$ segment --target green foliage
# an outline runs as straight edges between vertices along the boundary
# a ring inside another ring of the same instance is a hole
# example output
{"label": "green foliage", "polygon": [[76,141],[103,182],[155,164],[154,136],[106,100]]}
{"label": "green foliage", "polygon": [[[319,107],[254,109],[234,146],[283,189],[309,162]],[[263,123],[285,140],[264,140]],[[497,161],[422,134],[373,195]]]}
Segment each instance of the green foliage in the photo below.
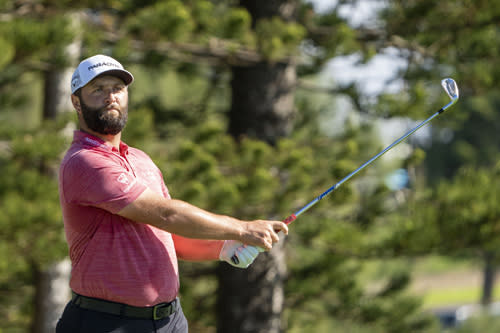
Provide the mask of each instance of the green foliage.
{"label": "green foliage", "polygon": [[56,176],[60,157],[67,143],[60,134],[63,124],[46,123],[43,128],[32,130],[23,130],[14,127],[0,131],[1,142],[7,144],[7,149],[0,148],[0,214],[0,227],[2,231],[0,238],[0,296],[2,325],[0,329],[20,329],[28,327],[33,309],[32,302],[34,281],[33,270],[41,269],[67,255],[67,248],[62,227],[62,220],[59,202]]}
{"label": "green foliage", "polygon": [[8,41],[4,38],[0,37],[0,47],[3,51],[0,55],[0,69],[2,69],[10,62],[11,62],[14,56],[14,48],[13,44]]}
{"label": "green foliage", "polygon": [[[63,256],[65,248],[64,236],[61,230],[61,215],[58,200],[58,192],[56,179],[56,173],[61,152],[65,149],[64,141],[57,132],[52,132],[58,128],[49,124],[47,127],[39,131],[16,136],[10,144],[10,152],[0,162],[1,171],[4,176],[0,182],[0,209],[2,213],[0,220],[3,231],[3,242],[9,245],[14,253],[24,253],[23,258],[29,262],[36,262],[41,266]],[[13,259],[17,256],[9,256],[4,259]],[[42,233],[45,237],[39,237]]]}
{"label": "green foliage", "polygon": [[493,316],[482,314],[478,314],[477,316],[469,319],[462,323],[457,329],[453,330],[453,332],[460,333],[478,332],[487,333],[492,333],[497,332],[500,328],[500,320],[497,316]]}
{"label": "green foliage", "polygon": [[214,17],[214,7],[215,7],[214,3],[204,0],[199,1],[194,1],[191,5],[191,12],[194,21],[196,25],[196,30],[200,32],[207,31],[211,31],[215,25],[216,17]]}
{"label": "green foliage", "polygon": [[476,2],[466,1],[446,3],[432,0],[427,1],[392,1],[382,15],[389,36],[398,36],[404,39],[408,47],[423,53],[422,56],[432,58],[436,64],[432,66],[422,66],[421,59],[415,58],[411,60],[412,71],[405,75],[412,76],[430,75],[434,76],[452,72],[454,77],[462,87],[466,86],[478,92],[487,90],[493,83],[499,72],[492,66],[499,53],[499,43],[500,35],[496,27],[496,18],[500,9],[484,1]]}
{"label": "green foliage", "polygon": [[492,91],[485,96],[474,96],[461,101],[461,116],[446,129],[436,133],[434,137],[435,142],[431,150],[428,151],[429,157],[426,164],[431,171],[429,178],[433,181],[442,177],[451,178],[462,166],[483,167],[490,167],[495,164],[498,158],[498,150],[500,146],[499,138],[497,134],[499,130],[500,119],[497,111],[499,104],[496,92]]}
{"label": "green foliage", "polygon": [[319,24],[320,27],[330,27],[335,26],[335,30],[328,34],[322,42],[321,44],[324,50],[327,57],[333,57],[339,55],[349,54],[350,53],[355,52],[359,49],[361,45],[356,41],[356,34],[354,30],[344,22],[338,20],[336,15],[334,21],[336,21],[335,25],[329,19],[321,18]]}
{"label": "green foliage", "polygon": [[496,200],[499,196],[498,189],[499,167],[491,168],[481,168],[465,167],[460,170],[453,179],[441,181],[436,189],[427,191],[408,203],[407,207],[401,208],[400,212],[386,221],[392,225],[393,234],[386,238],[387,246],[409,253],[416,254],[433,251],[446,255],[474,255],[495,250],[498,246],[497,234],[499,226],[500,214]]}
{"label": "green foliage", "polygon": [[271,19],[263,19],[258,22],[255,31],[257,38],[257,44],[259,52],[264,55],[265,58],[271,60],[275,60],[282,58],[286,55],[289,56],[295,54],[299,44],[305,36],[305,30],[300,24],[285,22],[276,16]]}
{"label": "green foliage", "polygon": [[[13,45],[15,52],[16,61],[32,59],[32,60],[45,61],[62,66],[67,65],[67,57],[64,51],[64,47],[73,41],[74,34],[70,26],[69,20],[63,17],[57,17],[47,20],[34,19],[28,17],[0,23],[0,32],[9,43]],[[7,51],[11,52],[7,47]]]}
{"label": "green foliage", "polygon": [[158,2],[152,6],[146,7],[141,10],[130,18],[129,26],[129,30],[132,34],[137,35],[142,39],[146,41],[156,41],[162,39],[172,41],[181,41],[188,37],[194,28],[194,24],[190,12],[184,5],[182,1],[174,0],[163,1]]}
{"label": "green foliage", "polygon": [[154,120],[153,112],[149,109],[145,108],[138,108],[130,112],[128,116],[128,120],[126,128],[123,133],[122,139],[130,145],[139,147],[143,147],[145,149],[152,144],[150,143],[156,139],[156,134],[153,130]]}
{"label": "green foliage", "polygon": [[500,163],[493,169],[464,168],[459,171],[452,182],[445,182],[441,183],[432,199],[435,203],[438,213],[437,218],[441,236],[445,247],[451,247],[456,249],[470,248],[488,250],[494,250],[499,247],[497,233],[500,226],[500,210],[496,199],[500,197],[499,189]]}
{"label": "green foliage", "polygon": [[[446,96],[441,93],[442,99],[438,99],[431,91],[440,92],[437,84],[441,78],[449,76],[456,80],[460,89],[460,102],[449,112],[435,122],[435,126],[444,127],[433,130],[433,145],[427,152],[426,167],[431,183],[437,182],[439,178],[444,176],[450,178],[464,165],[491,166],[498,150],[498,144],[495,140],[498,120],[491,111],[497,106],[496,93],[500,74],[495,65],[499,52],[498,43],[500,36],[496,24],[499,8],[483,1],[442,2],[430,0],[426,1],[391,1],[382,13],[381,17],[392,45],[399,46],[408,61],[408,67],[400,74],[410,87],[408,96],[416,96],[407,99],[406,95],[398,96],[383,96],[381,108],[391,110],[388,114],[396,114],[394,110],[398,108],[405,113],[410,108],[412,117],[416,117],[418,109],[427,110],[429,105],[423,104],[424,100],[434,101],[431,106],[436,108],[446,103]],[[421,88],[426,86],[432,89],[426,91]],[[402,100],[403,107],[397,105]]]}
{"label": "green foliage", "polygon": [[[391,1],[384,11],[382,17],[390,45],[397,45],[408,62],[408,67],[400,74],[410,88],[408,95],[384,96],[381,106],[391,111],[398,108],[399,101],[403,101],[403,110],[410,109],[412,103],[419,107],[426,107],[421,101],[430,100],[437,106],[447,102],[445,95],[441,101],[432,91],[438,92],[437,83],[442,77],[452,77],[457,81],[460,91],[460,102],[434,124],[432,130],[432,146],[426,149],[425,169],[426,179],[420,178],[419,192],[408,195],[409,200],[389,222],[400,230],[388,235],[387,241],[390,247],[408,250],[413,253],[428,253],[432,251],[446,255],[474,256],[497,248],[498,210],[496,206],[498,182],[498,109],[497,88],[500,74],[495,65],[499,52],[498,43],[500,36],[497,26],[499,7],[484,1],[443,2],[430,0],[426,1]],[[421,89],[426,86],[431,87],[430,81],[437,82],[431,90]],[[470,331],[483,331],[479,327]]]}
{"label": "green foliage", "polygon": [[251,18],[249,14],[246,10],[239,8],[234,8],[225,16],[221,25],[221,31],[220,35],[224,38],[245,41],[246,37],[250,32],[251,28]]}

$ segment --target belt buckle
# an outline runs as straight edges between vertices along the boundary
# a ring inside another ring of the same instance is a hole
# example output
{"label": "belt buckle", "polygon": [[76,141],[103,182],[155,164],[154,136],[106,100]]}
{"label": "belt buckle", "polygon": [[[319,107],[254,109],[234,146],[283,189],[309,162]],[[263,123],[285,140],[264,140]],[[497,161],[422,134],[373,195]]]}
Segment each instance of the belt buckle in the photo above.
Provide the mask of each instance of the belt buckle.
{"label": "belt buckle", "polygon": [[159,304],[153,307],[153,319],[156,320],[162,319],[172,314],[173,303],[170,303],[166,304]]}

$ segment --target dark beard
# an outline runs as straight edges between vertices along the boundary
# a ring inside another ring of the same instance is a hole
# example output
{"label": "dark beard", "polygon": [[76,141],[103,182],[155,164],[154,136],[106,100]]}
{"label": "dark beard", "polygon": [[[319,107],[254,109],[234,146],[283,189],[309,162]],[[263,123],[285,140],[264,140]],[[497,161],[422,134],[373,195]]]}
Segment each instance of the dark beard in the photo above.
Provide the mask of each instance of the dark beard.
{"label": "dark beard", "polygon": [[86,124],[88,128],[100,134],[111,135],[115,135],[121,132],[125,126],[127,122],[128,118],[128,112],[126,109],[121,111],[119,116],[117,117],[110,116],[108,112],[105,107],[101,108],[94,108],[87,106],[80,98],[81,111]]}

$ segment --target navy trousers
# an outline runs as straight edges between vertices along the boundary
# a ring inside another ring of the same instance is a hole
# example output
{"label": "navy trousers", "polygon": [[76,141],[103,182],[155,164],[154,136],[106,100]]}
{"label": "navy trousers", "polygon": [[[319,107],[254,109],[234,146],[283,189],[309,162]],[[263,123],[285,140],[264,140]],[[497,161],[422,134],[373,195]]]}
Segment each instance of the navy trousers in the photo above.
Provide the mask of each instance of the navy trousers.
{"label": "navy trousers", "polygon": [[177,311],[168,317],[159,320],[147,319],[139,319],[120,316],[81,308],[70,301],[67,305],[62,315],[57,324],[56,333],[113,333],[188,333],[188,324],[180,305]]}

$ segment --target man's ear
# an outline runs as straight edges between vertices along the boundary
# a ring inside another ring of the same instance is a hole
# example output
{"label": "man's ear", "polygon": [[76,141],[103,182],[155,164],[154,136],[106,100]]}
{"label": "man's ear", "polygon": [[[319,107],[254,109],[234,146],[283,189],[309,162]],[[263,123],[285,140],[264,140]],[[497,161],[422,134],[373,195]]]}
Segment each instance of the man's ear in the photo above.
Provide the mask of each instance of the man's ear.
{"label": "man's ear", "polygon": [[73,94],[71,96],[71,100],[73,105],[75,109],[78,113],[81,112],[81,108],[80,101],[79,97]]}

